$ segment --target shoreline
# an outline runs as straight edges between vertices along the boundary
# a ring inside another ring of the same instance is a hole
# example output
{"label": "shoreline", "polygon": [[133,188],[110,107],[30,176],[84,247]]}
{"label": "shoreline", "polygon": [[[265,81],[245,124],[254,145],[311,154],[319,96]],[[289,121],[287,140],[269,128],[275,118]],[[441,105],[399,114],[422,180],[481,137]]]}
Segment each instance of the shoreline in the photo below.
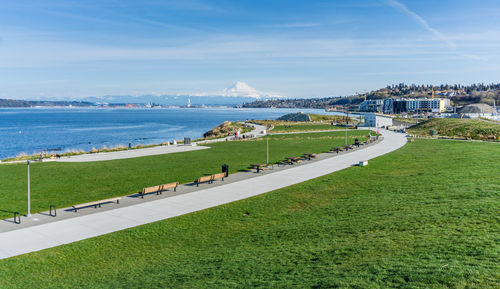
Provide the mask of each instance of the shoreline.
{"label": "shoreline", "polygon": [[[140,145],[144,146],[157,145],[167,141],[178,140],[189,137],[194,140],[202,138],[204,133],[226,121],[241,121],[259,119],[275,119],[289,112],[296,112],[300,109],[264,109],[242,108],[216,108],[200,109],[196,108],[134,109],[108,108],[104,109],[90,108],[41,108],[0,108],[2,144],[0,148],[0,160],[11,160],[21,155],[37,155],[41,152],[57,155],[62,154],[75,153],[95,149],[127,147],[130,142],[133,147]],[[305,110],[311,113],[325,113],[319,110]],[[54,150],[50,148],[63,148],[60,150]]]}
{"label": "shoreline", "polygon": [[[70,162],[75,159],[90,159],[84,161],[96,161],[121,159],[172,153],[175,152],[185,151],[187,149],[179,149],[177,148],[195,147],[199,144],[205,144],[217,142],[234,140],[234,136],[228,136],[219,138],[205,139],[201,138],[192,141],[190,145],[185,145],[183,140],[176,141],[159,144],[154,144],[141,146],[137,146],[129,148],[125,147],[118,149],[108,149],[92,153],[91,151],[82,151],[82,153],[72,154],[61,154],[58,158],[55,154],[48,158],[44,157],[41,161],[44,162],[52,162],[57,161],[66,162]],[[244,124],[253,127],[253,130],[241,134],[243,139],[249,139],[262,136],[261,131],[266,129],[265,127],[254,123],[242,123]],[[27,161],[40,161],[40,158],[36,155],[31,155],[30,158],[25,159],[8,161],[0,160],[0,164],[16,164],[23,163]],[[110,158],[105,156],[114,154],[116,156]],[[200,147],[199,149],[204,149],[204,147]],[[174,151],[168,152],[169,149]]]}

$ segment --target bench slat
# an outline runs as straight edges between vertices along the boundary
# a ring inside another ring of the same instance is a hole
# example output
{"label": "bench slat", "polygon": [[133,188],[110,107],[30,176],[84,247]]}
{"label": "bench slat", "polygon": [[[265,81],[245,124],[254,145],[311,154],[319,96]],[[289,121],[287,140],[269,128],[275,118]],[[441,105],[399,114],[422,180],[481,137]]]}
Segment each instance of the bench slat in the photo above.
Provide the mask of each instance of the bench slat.
{"label": "bench slat", "polygon": [[113,202],[115,201],[118,203],[121,198],[122,197],[117,197],[113,198],[110,198],[108,199],[91,202],[75,205],[71,206],[75,209],[75,211],[79,208],[87,207],[92,206],[94,206],[109,202]]}
{"label": "bench slat", "polygon": [[224,179],[225,175],[225,173],[220,173],[212,175],[212,180],[220,179]]}
{"label": "bench slat", "polygon": [[179,184],[178,182],[174,182],[176,183],[163,184],[161,187],[161,191],[164,191],[169,189],[174,188],[175,191]]}
{"label": "bench slat", "polygon": [[144,188],[143,187],[142,194],[153,193],[151,192],[156,192],[160,191],[161,187],[162,186],[154,186],[150,187]]}

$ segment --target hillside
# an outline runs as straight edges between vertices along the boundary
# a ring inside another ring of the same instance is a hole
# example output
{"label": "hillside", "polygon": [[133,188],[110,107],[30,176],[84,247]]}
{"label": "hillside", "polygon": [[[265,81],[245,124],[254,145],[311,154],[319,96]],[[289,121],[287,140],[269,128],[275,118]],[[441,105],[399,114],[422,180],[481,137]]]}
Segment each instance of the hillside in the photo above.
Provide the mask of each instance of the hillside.
{"label": "hillside", "polygon": [[49,107],[54,106],[80,106],[78,107],[94,106],[95,104],[91,102],[79,101],[32,101],[22,100],[4,99],[0,99],[0,107],[9,108],[17,108],[37,106],[45,106]]}
{"label": "hillside", "polygon": [[[441,97],[450,98],[454,105],[465,105],[475,103],[485,103],[492,106],[495,99],[497,104],[500,104],[500,84],[475,84],[468,86],[458,85],[460,84],[450,85],[446,84],[437,86],[429,85],[417,85],[413,84],[409,85],[402,83],[397,85],[392,85],[376,90],[370,92],[366,94],[366,99],[380,99],[396,97],[414,98],[427,97],[432,97],[433,91],[435,97]],[[245,104],[244,107],[253,108],[267,108],[271,107],[282,108],[318,108],[323,109],[337,106],[354,105],[358,105],[365,99],[357,94],[353,96],[301,99],[280,99],[261,101],[257,101]]]}
{"label": "hillside", "polygon": [[421,123],[407,130],[409,133],[419,136],[430,136],[430,130],[436,130],[439,136],[443,136],[455,138],[482,140],[500,140],[500,123],[496,123],[493,121],[489,121],[478,119],[462,119],[440,118],[435,118]]}

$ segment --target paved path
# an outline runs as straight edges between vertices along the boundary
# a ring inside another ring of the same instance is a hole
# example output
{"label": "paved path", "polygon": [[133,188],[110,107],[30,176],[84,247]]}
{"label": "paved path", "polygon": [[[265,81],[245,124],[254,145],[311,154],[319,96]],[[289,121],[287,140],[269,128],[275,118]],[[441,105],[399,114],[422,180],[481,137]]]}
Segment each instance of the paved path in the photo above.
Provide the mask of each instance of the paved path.
{"label": "paved path", "polygon": [[82,162],[105,161],[132,158],[148,156],[174,153],[206,149],[210,147],[206,147],[194,145],[171,145],[169,146],[160,146],[148,148],[141,149],[137,149],[121,151],[79,155],[68,157],[62,157],[54,161],[63,162]]}
{"label": "paved path", "polygon": [[[92,154],[87,154],[68,157],[63,157],[59,159],[51,160],[49,161],[68,162],[82,162],[103,161],[132,158],[156,155],[173,153],[197,150],[210,148],[196,145],[201,144],[225,141],[227,140],[231,140],[235,137],[230,137],[196,142],[191,145],[182,145],[160,146],[141,149],[137,149],[113,152],[107,152]],[[247,123],[249,125],[253,127],[253,131],[242,134],[246,136],[260,136],[262,131],[266,130],[265,126]]]}
{"label": "paved path", "polygon": [[6,258],[74,242],[101,235],[169,218],[251,197],[319,177],[351,166],[362,160],[367,160],[393,151],[406,144],[406,138],[401,134],[382,130],[383,140],[377,144],[355,151],[328,158],[323,154],[323,159],[313,162],[276,171],[218,186],[208,186],[204,189],[147,202],[143,202],[125,207],[117,208],[62,220],[0,233],[0,259]]}

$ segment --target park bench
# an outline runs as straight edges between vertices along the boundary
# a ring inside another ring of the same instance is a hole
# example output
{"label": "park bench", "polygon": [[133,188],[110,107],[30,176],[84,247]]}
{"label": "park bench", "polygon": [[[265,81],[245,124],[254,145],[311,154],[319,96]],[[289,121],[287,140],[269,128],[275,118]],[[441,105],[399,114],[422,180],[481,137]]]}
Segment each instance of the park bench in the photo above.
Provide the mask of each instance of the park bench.
{"label": "park bench", "polygon": [[159,186],[155,186],[143,188],[140,194],[141,194],[141,198],[144,198],[145,193],[146,194],[153,193],[160,194],[162,190],[161,186],[157,185]]}
{"label": "park bench", "polygon": [[177,186],[178,188],[179,183],[178,182],[174,182],[174,183],[165,184],[161,185],[160,194],[164,191],[166,191],[173,188],[175,193]]}
{"label": "park bench", "polygon": [[212,177],[213,177],[211,174],[210,176],[206,176],[200,177],[196,180],[195,181],[195,182],[197,186],[198,187],[200,183],[202,183],[206,182],[211,183],[212,181]]}
{"label": "park bench", "polygon": [[99,206],[100,207],[102,206],[100,205],[106,203],[115,202],[115,200],[118,205],[121,198],[122,197],[116,197],[114,198],[110,198],[108,199],[91,202],[86,203],[72,206],[76,213],[78,211],[76,210],[83,208],[93,206],[96,208]]}
{"label": "park bench", "polygon": [[212,175],[212,183],[214,180],[221,179],[223,182],[225,177],[226,177],[226,174],[227,173],[224,172],[220,173]]}

